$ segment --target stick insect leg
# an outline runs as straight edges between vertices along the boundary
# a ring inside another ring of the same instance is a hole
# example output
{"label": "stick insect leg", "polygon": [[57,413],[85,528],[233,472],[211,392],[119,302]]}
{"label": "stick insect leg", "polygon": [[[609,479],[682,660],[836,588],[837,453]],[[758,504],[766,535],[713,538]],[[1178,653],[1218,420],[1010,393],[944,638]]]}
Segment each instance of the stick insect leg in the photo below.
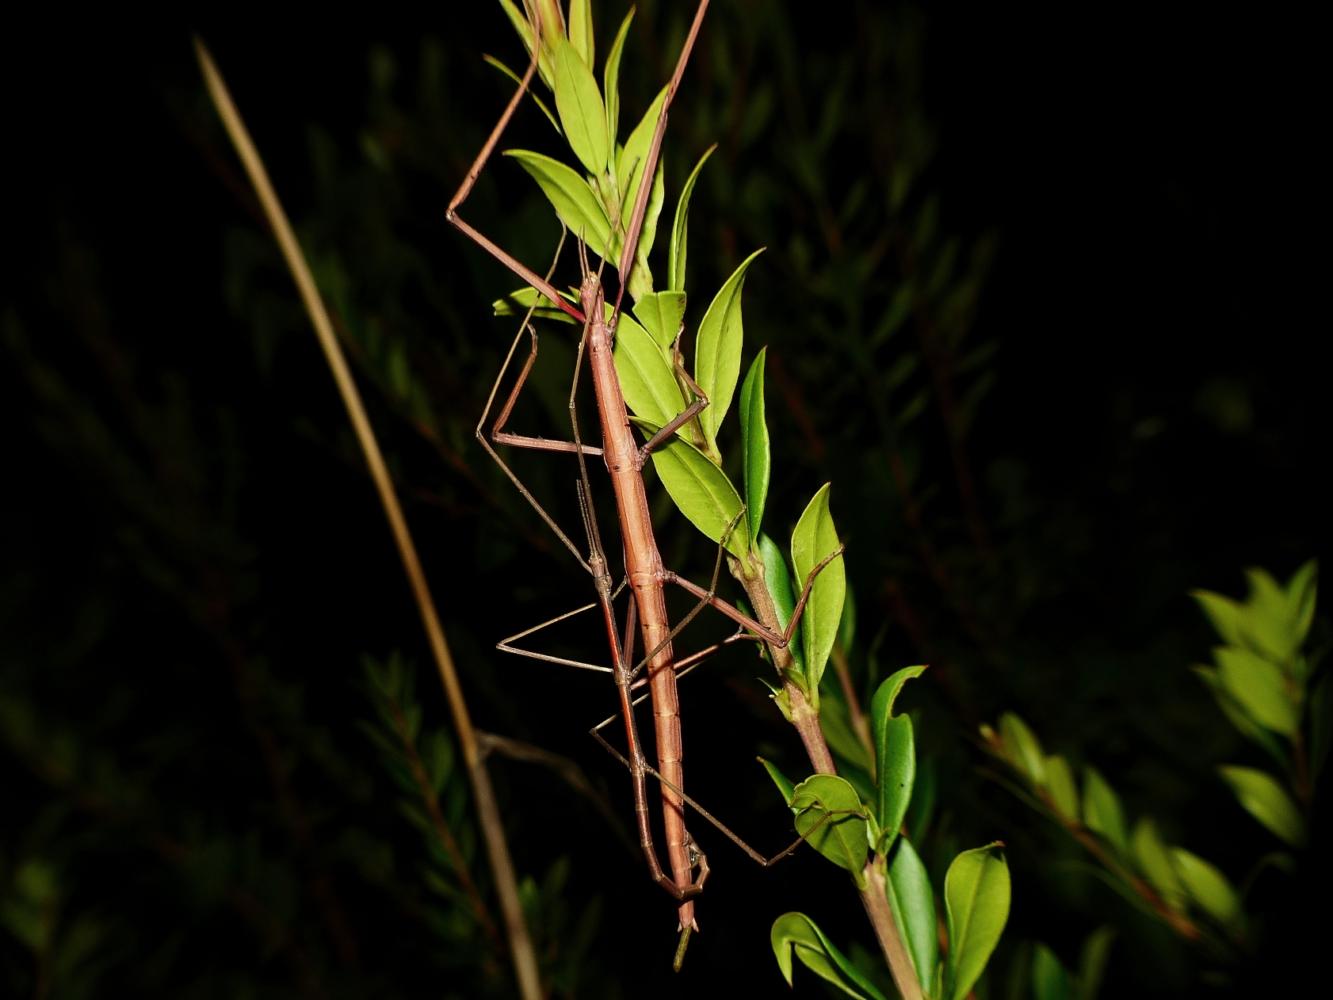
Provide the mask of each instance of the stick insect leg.
{"label": "stick insect leg", "polygon": [[[671,788],[684,802],[725,836],[753,861],[763,867],[770,867],[794,853],[804,842],[810,839],[826,824],[842,813],[826,812],[815,826],[773,856],[766,856],[755,849],[691,796],[665,778],[655,768],[641,760],[637,768],[618,750],[601,735],[600,729],[614,720],[614,715],[591,729],[589,734],[609,753],[633,773],[637,770],[652,776],[665,786]],[[700,887],[707,870],[706,863],[701,866],[701,873],[698,883]],[[695,846],[694,851],[702,856]],[[847,816],[854,812],[848,811]]]}
{"label": "stick insect leg", "polygon": [[756,633],[767,643],[783,649],[788,644],[808,601],[813,583],[821,571],[843,554],[846,546],[840,544],[835,550],[821,560],[811,571],[796,604],[791,618],[784,630],[779,632],[754,619],[723,599],[717,597],[712,588],[706,590],[670,570],[663,571],[663,581],[678,585],[738,624]]}
{"label": "stick insect leg", "polygon": [[[537,337],[531,326],[531,320],[535,307],[535,302],[525,316],[493,385],[475,431],[475,437],[520,493],[585,570],[591,570],[582,553],[534,496],[488,440],[484,428],[506,373],[512,363],[525,330],[531,338],[531,349],[527,360],[495,423],[492,433],[498,442],[542,450],[573,451],[582,458],[583,446],[577,443],[550,441],[514,435],[501,435],[501,429],[508,418],[537,357]],[[547,275],[554,272],[565,237],[562,229],[561,239]]]}
{"label": "stick insect leg", "polygon": [[[684,380],[694,398],[684,411],[678,414],[655,432],[638,451],[638,465],[641,469],[651,453],[672,437],[680,427],[697,417],[700,412],[710,404],[710,400],[702,389],[688,373],[681,362],[678,347],[673,347],[676,358],[675,374]],[[679,344],[679,334],[675,343]]]}
{"label": "stick insect leg", "polygon": [[446,219],[495,258],[577,321],[582,322],[584,317],[579,310],[563,299],[549,281],[549,277],[543,278],[515,259],[462,219],[457,211],[470,193],[534,77],[540,57],[542,37],[539,20],[532,27],[533,46],[530,62],[516,90],[447,207]]}
{"label": "stick insect leg", "polygon": [[683,886],[664,871],[658,858],[650,824],[646,776],[648,767],[643,754],[632,706],[627,662],[616,627],[610,582],[589,495],[585,493],[580,482],[580,505],[590,545],[589,563],[593,568],[598,600],[615,664],[616,683],[625,727],[629,757],[617,753],[630,770],[635,804],[636,823],[642,850],[652,878],[679,902],[700,894],[709,873],[707,858],[690,842],[691,858],[698,875],[692,883]]}
{"label": "stick insect leg", "polygon": [[[556,656],[518,647],[514,643],[556,624],[598,607],[598,602],[592,602],[549,619],[499,641],[496,648],[509,653],[549,663],[605,673],[614,673],[614,669],[610,667]],[[611,600],[615,600],[629,583],[626,577],[611,594]]]}

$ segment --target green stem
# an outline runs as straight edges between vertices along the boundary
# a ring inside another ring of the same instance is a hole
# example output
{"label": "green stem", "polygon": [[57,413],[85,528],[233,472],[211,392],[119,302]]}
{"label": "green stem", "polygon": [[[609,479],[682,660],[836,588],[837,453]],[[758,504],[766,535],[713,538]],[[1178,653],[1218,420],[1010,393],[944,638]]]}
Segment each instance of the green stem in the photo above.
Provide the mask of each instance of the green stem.
{"label": "green stem", "polygon": [[[881,859],[866,862],[865,887],[858,892],[896,986],[905,1000],[923,1000],[924,995],[888,903]],[[770,644],[767,648],[782,681],[789,719],[797,730],[815,773],[836,775],[833,758],[819,723],[818,710],[795,681],[794,661],[788,648],[780,648]],[[748,565],[732,561],[730,568],[744,588],[758,620],[775,631],[782,631],[776,609],[756,559],[751,559]]]}

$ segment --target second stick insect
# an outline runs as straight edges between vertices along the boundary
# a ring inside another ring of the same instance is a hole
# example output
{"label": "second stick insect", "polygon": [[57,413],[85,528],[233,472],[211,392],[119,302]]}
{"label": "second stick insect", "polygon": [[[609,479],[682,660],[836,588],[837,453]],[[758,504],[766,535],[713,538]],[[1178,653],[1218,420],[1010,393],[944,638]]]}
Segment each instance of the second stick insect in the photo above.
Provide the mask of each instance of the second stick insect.
{"label": "second stick insect", "polygon": [[[530,503],[594,579],[598,600],[582,609],[601,608],[613,667],[599,667],[614,674],[628,743],[624,757],[602,740],[628,767],[633,778],[637,828],[651,876],[679,902],[678,913],[683,945],[696,925],[693,898],[701,891],[708,873],[708,863],[684,824],[686,803],[717,824],[684,793],[683,753],[676,682],[678,673],[716,647],[745,636],[782,648],[790,640],[817,573],[842,552],[840,547],[813,568],[785,630],[778,633],[715,596],[721,550],[710,588],[704,589],[664,568],[653,533],[642,472],[646,458],[709,405],[704,393],[679,367],[677,372],[694,397],[684,410],[657,429],[643,446],[636,444],[612,351],[621,302],[635,258],[669,109],[708,5],[701,1],[662,102],[642,169],[629,171],[640,178],[628,224],[616,230],[620,243],[618,296],[608,316],[600,275],[585,264],[575,307],[546,278],[539,277],[466,223],[458,213],[538,69],[551,36],[537,22],[528,26],[532,57],[516,91],[449,206],[448,220],[527,282],[539,295],[583,325],[569,402],[575,440],[562,441],[509,433],[504,428],[537,355],[536,335],[526,317],[478,424],[478,438]],[[496,444],[575,454],[579,465],[579,492],[589,553],[587,559],[487,442],[484,426],[510,362],[525,332],[532,338],[529,356],[489,432]],[[621,641],[613,604],[615,593],[600,542],[585,459],[600,454],[610,475],[621,530],[626,580],[632,594]],[[700,609],[710,605],[738,624],[742,631],[700,655],[677,661],[671,640]],[[591,374],[603,441],[601,448],[581,443],[574,400],[585,354]],[[633,712],[632,689],[646,682],[653,707],[657,768],[649,766],[640,747]],[[663,869],[654,844],[645,784],[648,773],[660,781],[663,822],[670,875]],[[664,593],[664,584],[677,584],[699,600],[694,610],[673,629],[668,618]],[[581,58],[560,28],[553,60]],[[501,644],[502,648],[556,662],[572,662],[515,648],[509,643],[537,630],[530,629]],[[631,662],[636,617],[645,653],[638,665]],[[771,864],[732,834],[721,828],[755,860]],[[605,258],[611,247],[599,247]]]}

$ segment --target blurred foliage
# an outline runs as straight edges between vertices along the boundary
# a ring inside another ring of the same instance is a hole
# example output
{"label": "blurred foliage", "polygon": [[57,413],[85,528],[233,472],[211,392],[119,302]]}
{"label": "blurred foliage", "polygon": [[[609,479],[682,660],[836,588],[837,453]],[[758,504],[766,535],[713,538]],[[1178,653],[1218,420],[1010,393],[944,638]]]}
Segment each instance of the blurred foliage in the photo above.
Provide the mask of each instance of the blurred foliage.
{"label": "blurred foliage", "polygon": [[[1146,822],[1228,874],[1286,846],[1254,812],[1246,780],[1218,781],[1218,762],[1277,777],[1317,846],[1324,823],[1315,775],[1327,737],[1307,731],[1305,779],[1282,726],[1247,743],[1183,670],[1211,641],[1183,594],[1258,561],[1286,573],[1325,546],[1318,366],[1297,364],[1309,327],[1298,296],[1303,264],[1268,218],[1289,218],[1301,188],[1262,164],[1299,162],[1254,109],[1249,77],[1225,77],[1235,45],[1197,46],[1194,22],[1082,26],[1105,41],[1051,51],[1000,11],[965,17],[866,0],[830,19],[747,2],[713,6],[671,120],[664,172],[669,205],[705,148],[719,143],[692,192],[690,286],[716,289],[753,247],[768,246],[746,278],[746,327],[766,356],[769,434],[784,446],[769,489],[769,523],[784,538],[813,483],[831,482],[862,639],[837,646],[821,692],[830,741],[853,788],[872,795],[854,715],[898,663],[930,662],[911,699],[919,769],[904,823],[935,873],[963,848],[1004,835],[1016,890],[987,995],[1038,996],[1179,996],[1298,981],[1319,957],[1300,893],[1328,874],[1317,849],[1300,853],[1301,880],[1270,870],[1242,885],[1246,949],[1220,959],[1116,898],[1078,846],[992,788],[958,736],[1012,709],[1070,760],[1089,761],[1097,839],[1117,836],[1114,795],[1133,851]],[[8,460],[0,603],[0,773],[9,794],[0,831],[0,993],[21,996],[511,995],[508,963],[465,890],[464,871],[493,914],[438,693],[408,665],[427,662],[396,561],[299,306],[199,86],[185,31],[172,27],[112,56],[81,35],[53,64],[82,66],[14,113],[35,157],[21,158],[0,319]],[[522,64],[504,16],[484,3],[473,16],[406,32],[385,24],[325,25],[323,37],[202,23],[316,265],[422,544],[480,726],[553,753],[491,759],[548,980],[557,995],[665,995],[673,918],[626,833],[627,782],[583,733],[614,706],[608,686],[492,656],[495,639],[564,610],[559,582],[584,581],[471,437],[513,327],[487,315],[513,281],[446,227],[442,211],[512,87],[478,52]],[[790,820],[751,755],[794,773],[801,755],[752,676],[768,668],[738,653],[683,687],[691,790],[752,840],[780,846]],[[808,851],[765,874],[719,844],[684,980],[778,990],[767,932],[779,914],[820,899],[827,863]],[[507,161],[481,177],[470,218],[523,261],[543,271],[558,235],[541,194]],[[679,50],[689,5],[652,3],[638,9],[621,75],[625,121],[648,104]],[[564,426],[572,346],[552,329],[514,429],[543,434]],[[577,524],[572,468],[546,456],[518,456],[520,475],[563,524]],[[674,569],[705,580],[715,552],[660,507],[662,554]],[[860,915],[825,921],[819,925],[859,968],[875,967]],[[1223,644],[1292,675],[1297,661],[1218,625]],[[531,108],[516,122],[514,144],[543,148],[551,126]],[[1327,680],[1303,688],[1302,718],[1326,718]],[[596,630],[569,629],[552,650],[583,658]],[[4,70],[23,76],[50,56],[39,44]],[[431,801],[459,847],[454,859],[432,817]]]}

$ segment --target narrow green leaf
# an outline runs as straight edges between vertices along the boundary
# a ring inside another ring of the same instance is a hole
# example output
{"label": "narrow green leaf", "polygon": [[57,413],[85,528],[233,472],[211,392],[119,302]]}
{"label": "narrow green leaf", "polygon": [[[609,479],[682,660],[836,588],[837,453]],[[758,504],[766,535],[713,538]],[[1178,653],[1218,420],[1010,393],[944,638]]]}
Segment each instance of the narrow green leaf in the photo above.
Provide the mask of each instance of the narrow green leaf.
{"label": "narrow green leaf", "polygon": [[741,428],[743,483],[748,516],[752,534],[757,536],[760,530],[770,478],[770,445],[765,413],[764,380],[765,346],[757,355],[741,387],[739,415]]}
{"label": "narrow green leaf", "polygon": [[[636,304],[642,297],[653,292],[653,281],[648,262],[648,256],[654,243],[657,224],[665,198],[663,165],[659,162],[652,185],[628,282],[628,291]],[[627,232],[633,210],[625,212],[622,225]]]}
{"label": "narrow green leaf", "polygon": [[1235,728],[1244,736],[1261,746],[1278,762],[1285,765],[1287,758],[1282,742],[1270,731],[1257,723],[1237,702],[1222,682],[1219,672],[1211,667],[1197,665],[1191,668],[1209,688],[1223,713]]}
{"label": "narrow green leaf", "polygon": [[[654,467],[663,485],[681,513],[707,537],[719,544],[730,527],[725,544],[728,551],[743,559],[750,546],[748,526],[744,518],[737,518],[743,509],[739,494],[724,473],[694,446],[677,436],[652,452]],[[659,428],[660,424],[636,418],[632,421],[649,435]]]}
{"label": "narrow green leaf", "polygon": [[588,68],[593,67],[595,56],[595,42],[591,12],[591,0],[569,0],[568,35],[570,43]]}
{"label": "narrow green leaf", "polygon": [[710,405],[701,414],[701,422],[709,445],[715,449],[717,431],[729,407],[739,374],[743,337],[741,301],[746,271],[764,248],[760,248],[747,257],[722,286],[705,313],[698,329],[695,363],[695,379],[710,400]]}
{"label": "narrow green leaf", "polygon": [[[512,0],[499,0],[500,5],[522,40],[530,58],[533,49],[533,36],[532,29],[525,15]],[[548,87],[553,87],[554,73],[553,62],[549,48],[543,45],[539,58],[538,73]],[[543,27],[543,34],[547,33]]]}
{"label": "narrow green leaf", "polygon": [[932,980],[938,961],[938,937],[934,896],[928,873],[917,852],[906,838],[899,837],[893,846],[888,865],[886,884],[886,892],[894,918],[912,961],[919,983],[926,984]]}
{"label": "narrow green leaf", "polygon": [[1252,648],[1279,664],[1286,666],[1299,647],[1294,623],[1284,591],[1266,570],[1251,567],[1246,573],[1251,589],[1246,605],[1248,613],[1246,621]]}
{"label": "narrow green leaf", "polygon": [[631,7],[623,19],[608,53],[604,69],[604,80],[603,91],[606,109],[607,133],[614,146],[618,136],[618,120],[619,104],[618,81],[621,58],[628,31],[635,13],[635,8]]}
{"label": "narrow green leaf", "polygon": [[1111,948],[1114,942],[1116,931],[1112,926],[1102,926],[1087,937],[1081,950],[1080,956],[1076,997],[1080,1000],[1096,1000],[1104,975]]}
{"label": "narrow green leaf", "polygon": [[872,783],[866,782],[863,788],[859,781],[862,777],[861,771],[868,776],[873,770],[871,752],[853,729],[848,706],[840,685],[833,685],[820,696],[819,723],[829,747],[836,757],[853,766],[839,769],[858,789],[865,801],[876,802],[877,796]]}
{"label": "narrow green leaf", "polygon": [[1052,803],[1058,814],[1065,818],[1075,820],[1079,819],[1079,800],[1077,787],[1070,766],[1061,755],[1051,755],[1045,758],[1044,768],[1046,780],[1046,789]]}
{"label": "narrow green leaf", "polygon": [[1172,910],[1180,910],[1184,904],[1184,890],[1176,874],[1167,845],[1162,839],[1152,818],[1143,817],[1136,824],[1131,838],[1134,858],[1138,869]]}
{"label": "narrow green leaf", "polygon": [[533,176],[565,225],[576,238],[582,238],[592,251],[605,259],[610,241],[610,224],[597,196],[584,180],[573,169],[558,161],[538,153],[522,150],[507,150],[504,155],[513,157]]}
{"label": "narrow green leaf", "polygon": [[1287,679],[1279,667],[1247,649],[1233,646],[1221,646],[1214,649],[1214,659],[1218,666],[1222,685],[1240,707],[1257,723],[1288,737],[1296,736],[1300,724],[1300,709],[1289,692]]}
{"label": "narrow green leaf", "polygon": [[[534,319],[556,321],[574,325],[575,321],[569,314],[551,304],[545,295],[530,286],[524,286],[493,302],[493,316],[523,315],[536,304],[532,314]],[[579,300],[576,295],[562,291],[561,296],[571,303],[577,305]]]}
{"label": "narrow green leaf", "polygon": [[715,142],[702,155],[690,173],[678,199],[669,247],[668,268],[668,287],[675,290],[685,290],[688,232],[688,218],[689,204],[695,184],[703,166],[717,147]]}
{"label": "narrow green leaf", "polygon": [[895,701],[903,685],[909,680],[918,677],[927,667],[921,665],[901,669],[880,684],[871,701],[871,730],[876,753],[877,799],[876,815],[881,828],[881,842],[876,847],[877,853],[887,853],[898,833],[912,796],[915,778],[916,763],[913,730],[910,717],[892,715]]}
{"label": "narrow green leaf", "polygon": [[881,853],[889,848],[898,834],[909,804],[914,783],[916,765],[913,726],[910,716],[904,715],[888,719],[877,736],[877,787],[880,820],[882,832],[877,849]]}
{"label": "narrow green leaf", "polygon": [[[497,58],[489,55],[483,55],[483,61],[499,71],[516,83],[521,83],[521,76]],[[549,108],[537,95],[535,91],[529,88],[528,93],[558,134],[564,135],[555,116]]]}
{"label": "narrow green leaf", "polygon": [[1007,757],[1013,766],[1038,788],[1045,787],[1045,755],[1036,736],[1021,718],[1011,712],[1005,712],[999,720],[999,732]]}
{"label": "narrow green leaf", "polygon": [[793,984],[793,954],[814,973],[849,996],[872,1000],[885,1000],[884,996],[822,932],[812,920],[801,913],[789,912],[779,917],[773,924],[770,936],[772,949],[780,969],[789,986]]}
{"label": "narrow green leaf", "polygon": [[686,306],[686,298],[683,292],[659,291],[644,295],[637,300],[634,307],[634,315],[664,352],[669,351],[681,328]]}
{"label": "narrow green leaf", "polygon": [[617,323],[614,351],[616,371],[626,403],[634,414],[658,427],[663,426],[681,412],[685,405],[668,358],[649,333],[623,312]]}
{"label": "narrow green leaf", "polygon": [[1101,835],[1123,855],[1128,855],[1128,840],[1123,810],[1119,798],[1100,773],[1090,765],[1084,769],[1083,823],[1091,830]]}
{"label": "narrow green leaf", "polygon": [[999,841],[989,845],[960,853],[950,866],[945,878],[944,893],[949,941],[945,980],[948,1000],[963,1000],[979,978],[1003,931],[1010,907],[1010,876]]}
{"label": "narrow green leaf", "polygon": [[845,652],[850,653],[855,644],[856,622],[856,605],[854,591],[849,583],[845,595],[843,610],[836,642]]}
{"label": "narrow green leaf", "polygon": [[555,104],[564,132],[573,152],[588,173],[597,176],[606,170],[610,161],[611,147],[608,139],[606,111],[594,77],[587,62],[572,43],[562,39],[555,51]]}
{"label": "narrow green leaf", "polygon": [[774,764],[762,757],[758,759],[782,795],[785,803],[790,807],[795,786]]}
{"label": "narrow green leaf", "polygon": [[1199,604],[1205,615],[1226,644],[1231,645],[1242,645],[1246,642],[1242,619],[1244,615],[1244,608],[1233,599],[1214,592],[1203,590],[1194,590],[1189,593]]}
{"label": "narrow green leaf", "polygon": [[867,824],[861,802],[854,788],[844,779],[835,775],[818,774],[804,780],[795,787],[790,804],[796,815],[796,829],[815,850],[832,862],[850,872],[860,888],[864,888],[865,878],[863,871],[868,853]]}
{"label": "narrow green leaf", "polygon": [[[793,613],[796,598],[788,570],[786,559],[776,544],[768,535],[759,534],[758,549],[764,568],[765,583],[773,600],[780,628],[785,630]],[[803,678],[805,674],[800,627],[798,623],[788,647],[797,670]]]}
{"label": "narrow green leaf", "polygon": [[1214,866],[1183,848],[1173,848],[1171,852],[1173,864],[1188,895],[1201,910],[1223,927],[1234,933],[1239,930],[1243,922],[1243,914],[1237,893],[1223,874]]}
{"label": "narrow green leaf", "polygon": [[[1316,560],[1309,560],[1296,571],[1286,585],[1285,590],[1289,617],[1294,626],[1292,639],[1297,649],[1304,644],[1312,624],[1316,605],[1318,565]],[[1303,681],[1308,679],[1302,674],[1299,679]]]}
{"label": "narrow green leaf", "polygon": [[1222,766],[1218,770],[1232,789],[1243,808],[1268,829],[1291,846],[1301,848],[1307,840],[1306,824],[1298,808],[1284,789],[1271,775],[1258,769],[1234,766]]}
{"label": "narrow green leaf", "polygon": [[[807,691],[815,696],[838,630],[846,586],[843,559],[839,556],[826,566],[814,580],[802,619],[803,650],[806,667]],[[826,557],[836,550],[840,544],[829,508],[829,484],[825,484],[816,493],[801,516],[792,534],[791,550],[796,586],[803,589],[816,566]]]}
{"label": "narrow green leaf", "polygon": [[621,224],[626,230],[644,173],[654,131],[668,88],[664,87],[657,95],[628,137],[616,160],[616,175],[617,187],[621,200]]}
{"label": "narrow green leaf", "polygon": [[1034,950],[1032,966],[1032,993],[1034,1000],[1070,1000],[1072,993],[1069,975],[1052,950],[1043,943],[1038,943]]}

